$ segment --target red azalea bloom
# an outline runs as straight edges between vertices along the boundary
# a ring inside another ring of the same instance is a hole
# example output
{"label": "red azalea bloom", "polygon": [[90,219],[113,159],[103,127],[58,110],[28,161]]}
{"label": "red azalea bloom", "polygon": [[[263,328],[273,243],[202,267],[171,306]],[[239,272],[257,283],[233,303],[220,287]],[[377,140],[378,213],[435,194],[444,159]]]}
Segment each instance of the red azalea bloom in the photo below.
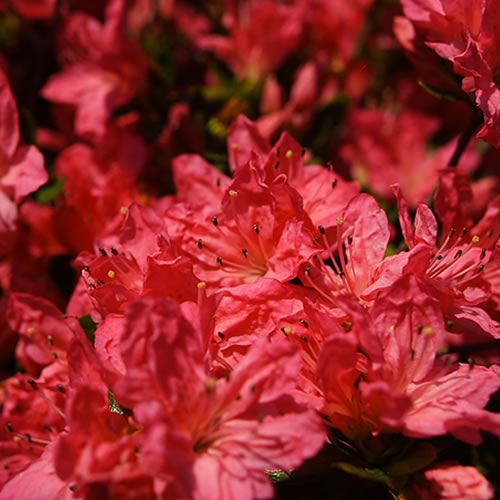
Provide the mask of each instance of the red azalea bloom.
{"label": "red azalea bloom", "polygon": [[7,10],[13,7],[24,19],[47,19],[53,16],[57,4],[57,0],[11,0],[7,1],[3,0],[0,4],[0,10]]}
{"label": "red azalea bloom", "polygon": [[442,57],[452,62],[457,73],[463,76],[462,87],[465,92],[475,92],[476,103],[483,113],[485,123],[477,135],[496,147],[500,146],[500,87],[498,81],[500,70],[500,59],[497,48],[500,42],[498,24],[500,17],[500,9],[497,0],[486,0],[482,2],[452,2],[441,0],[423,3],[415,0],[403,0],[402,4],[405,14],[414,24],[428,46],[432,48]]}
{"label": "red azalea bloom", "polygon": [[130,302],[142,296],[172,297],[181,302],[187,300],[196,300],[198,279],[194,276],[192,263],[173,248],[163,220],[152,209],[133,204],[127,211],[127,215],[122,227],[119,240],[111,247],[100,247],[97,256],[82,251],[76,262],[82,270],[82,275],[97,311],[104,316],[110,313],[124,312]]}
{"label": "red azalea bloom", "polygon": [[[497,241],[500,230],[498,226],[498,209],[500,198],[493,200],[483,219],[473,227],[461,206],[469,198],[463,194],[471,194],[467,191],[468,183],[453,172],[448,172],[441,176],[440,187],[436,194],[435,207],[440,216],[443,228],[443,235],[437,244],[438,224],[433,212],[424,203],[418,206],[413,227],[405,201],[397,190],[401,226],[405,240],[411,251],[404,271],[416,273],[424,279],[433,290],[433,294],[441,303],[445,314],[453,331],[458,332],[466,331],[489,335],[498,338],[500,334],[500,325],[489,316],[483,305],[490,297],[490,286],[487,280],[489,274],[493,277],[498,266],[492,258],[492,249]],[[483,276],[483,270],[490,271]]]}
{"label": "red azalea bloom", "polygon": [[36,147],[20,145],[21,140],[19,128],[19,122],[17,106],[4,73],[0,70],[0,255],[4,255],[11,250],[15,242],[17,213],[17,204],[31,193],[47,182],[48,176],[44,166],[43,157]]}
{"label": "red azalea bloom", "polygon": [[[456,146],[455,141],[447,144],[434,153],[429,152],[430,140],[438,131],[440,124],[439,120],[413,111],[405,111],[395,114],[389,110],[375,109],[358,109],[353,111],[349,119],[349,135],[341,151],[342,158],[350,165],[352,177],[372,192],[388,200],[393,200],[391,184],[398,184],[406,200],[412,208],[430,196],[439,178],[439,171],[447,165]],[[477,166],[479,157],[470,150],[461,159],[461,172],[471,173]]]}
{"label": "red azalea bloom", "polygon": [[[325,344],[319,366],[319,374],[324,392],[325,406],[322,412],[329,417],[331,424],[355,440],[364,439],[388,429],[395,429],[409,436],[421,438],[451,433],[469,443],[477,444],[481,442],[480,429],[499,434],[500,416],[483,409],[489,398],[500,386],[500,371],[497,366],[473,368],[469,365],[444,363],[434,355],[442,344],[445,334],[444,323],[439,303],[431,296],[426,286],[414,276],[406,275],[378,297],[370,314],[361,308],[352,315],[353,331],[361,342],[362,353],[357,350],[357,342],[350,336],[335,336]],[[381,353],[365,340],[369,336],[377,337],[382,348]]]}
{"label": "red azalea bloom", "polygon": [[277,69],[283,62],[298,46],[302,38],[303,24],[303,9],[298,5],[290,5],[280,4],[267,0],[253,0],[249,2],[234,2],[230,14],[226,16],[226,23],[230,33],[230,37],[218,35],[201,35],[195,40],[199,47],[215,52],[217,56],[228,64],[234,73],[241,78],[258,81]]}
{"label": "red azalea bloom", "polygon": [[324,433],[321,423],[313,412],[299,407],[287,393],[294,387],[296,374],[300,364],[300,352],[287,342],[269,344],[265,339],[256,343],[231,374],[219,380],[210,377],[210,360],[204,347],[205,341],[201,332],[188,323],[174,302],[164,301],[137,302],[126,316],[127,326],[122,333],[121,354],[128,371],[115,386],[115,396],[133,409],[137,419],[144,427],[139,446],[139,460],[145,470],[175,487],[180,495],[198,499],[220,499],[267,497],[272,495],[272,486],[263,473],[267,469],[288,469],[297,465],[317,451],[323,445]]}
{"label": "red azalea bloom", "polygon": [[317,165],[306,165],[303,151],[299,143],[285,131],[272,149],[265,138],[260,134],[258,126],[241,114],[233,123],[229,132],[228,141],[231,169],[236,170],[250,159],[252,153],[257,153],[262,161],[256,164],[257,167],[263,166],[262,171],[265,182],[270,186],[278,176],[285,174],[288,184],[302,196],[304,209],[313,222],[315,226],[322,225],[327,228],[336,224],[336,219],[348,203],[359,191],[359,185],[355,182],[345,182],[341,176],[331,170]]}
{"label": "red azalea bloom", "polygon": [[62,39],[64,49],[71,48],[71,57],[77,60],[66,67],[62,72],[51,77],[41,92],[44,98],[54,102],[69,104],[76,108],[75,130],[80,136],[95,141],[101,139],[105,132],[107,123],[113,111],[125,104],[138,93],[143,84],[146,67],[144,57],[137,43],[127,38],[125,33],[128,8],[128,2],[124,0],[114,0],[108,4],[106,12],[106,22],[102,24],[87,14],[74,14],[68,19]]}
{"label": "red azalea bloom", "polygon": [[280,176],[270,185],[264,184],[255,165],[259,162],[257,158],[237,170],[233,182],[225,194],[221,212],[216,215],[209,209],[193,213],[183,206],[179,205],[169,210],[166,215],[173,239],[180,244],[184,253],[194,261],[194,273],[210,286],[225,286],[255,281],[261,277],[274,278],[284,282],[296,277],[300,265],[318,250],[310,232],[306,228],[307,220],[302,208],[299,195],[286,185],[286,176]]}
{"label": "red azalea bloom", "polygon": [[427,500],[443,499],[444,500],[489,500],[494,498],[494,493],[492,487],[476,467],[451,464],[437,464],[425,471],[419,481],[408,494],[408,498],[412,499]]}

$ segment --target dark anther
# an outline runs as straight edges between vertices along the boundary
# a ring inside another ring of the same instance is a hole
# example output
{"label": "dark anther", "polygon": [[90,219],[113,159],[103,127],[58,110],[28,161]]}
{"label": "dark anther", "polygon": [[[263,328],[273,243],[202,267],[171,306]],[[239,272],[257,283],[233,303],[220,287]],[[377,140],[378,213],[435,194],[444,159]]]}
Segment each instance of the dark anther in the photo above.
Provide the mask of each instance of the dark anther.
{"label": "dark anther", "polygon": [[478,269],[478,273],[481,273],[484,269],[485,265],[480,265]]}
{"label": "dark anther", "polygon": [[436,260],[440,260],[444,257],[442,255],[438,255],[436,258]]}
{"label": "dark anther", "polygon": [[254,224],[253,227],[254,230],[257,235],[260,233],[260,230],[258,225],[256,224]]}
{"label": "dark anther", "polygon": [[424,325],[420,323],[417,327],[417,332],[419,336],[422,332],[424,327]]}
{"label": "dark anther", "polygon": [[98,286],[103,286],[105,284],[103,280],[102,279],[98,279],[100,280],[96,280],[98,281],[96,282]]}
{"label": "dark anther", "polygon": [[279,158],[280,155],[280,147],[278,147],[276,153]]}
{"label": "dark anther", "polygon": [[303,319],[299,319],[299,323],[301,323],[304,327],[309,328],[309,325],[307,321]]}
{"label": "dark anther", "polygon": [[246,259],[247,257],[248,259],[248,250],[246,248],[242,248],[242,252]]}
{"label": "dark anther", "polygon": [[449,237],[451,238],[455,235],[456,231],[456,228],[451,228],[449,233]]}
{"label": "dark anther", "polygon": [[220,339],[224,340],[225,339],[225,335],[221,332],[219,332],[221,331],[217,332],[217,334],[220,338]]}
{"label": "dark anther", "polygon": [[14,432],[14,430],[11,423],[9,422],[7,422],[6,425],[8,431],[12,433]]}
{"label": "dark anther", "polygon": [[93,283],[92,283],[88,286],[92,289],[95,289],[96,287],[97,286]]}
{"label": "dark anther", "polygon": [[486,250],[487,249],[483,248],[480,255],[480,259],[484,259],[484,258],[486,255]]}
{"label": "dark anther", "polygon": [[32,388],[36,389],[37,387],[37,386],[36,382],[32,379],[28,379],[28,383]]}
{"label": "dark anther", "polygon": [[66,391],[64,387],[60,384],[57,384],[56,387],[61,393],[65,393]]}
{"label": "dark anther", "polygon": [[111,252],[114,256],[118,255],[118,252],[116,248],[112,247],[111,248]]}
{"label": "dark anther", "polygon": [[299,338],[302,338],[300,339],[306,343],[310,342],[309,341],[309,339],[305,336],[303,335]]}
{"label": "dark anther", "polygon": [[286,336],[288,336],[287,332],[285,327],[282,327],[281,329],[282,333]]}
{"label": "dark anther", "polygon": [[278,169],[279,168],[280,164],[279,160],[275,162],[274,167],[276,169]]}
{"label": "dark anther", "polygon": [[212,221],[213,225],[217,227],[219,223],[218,224],[218,220],[216,216],[215,216],[211,218],[211,223]]}
{"label": "dark anther", "polygon": [[344,331],[348,333],[348,332],[352,331],[352,322],[348,321],[344,321],[341,325],[344,330]]}
{"label": "dark anther", "polygon": [[69,486],[69,489],[74,492],[74,490],[75,492],[77,488],[76,484],[73,484]]}
{"label": "dark anther", "polygon": [[322,235],[325,235],[326,232],[324,226],[320,225],[319,224],[318,229]]}
{"label": "dark anther", "polygon": [[463,251],[462,250],[458,250],[455,255],[454,258],[454,259],[458,259],[463,253]]}
{"label": "dark anther", "polygon": [[216,181],[216,185],[218,188],[219,186],[220,188],[221,182],[220,178],[217,178]]}
{"label": "dark anther", "polygon": [[446,323],[446,329],[449,331],[451,331],[453,328],[455,324],[456,323],[452,320],[447,320]]}
{"label": "dark anther", "polygon": [[335,188],[336,187],[338,183],[338,179],[334,179],[332,182],[332,188]]}
{"label": "dark anther", "polygon": [[349,235],[347,239],[349,245],[351,245],[353,241],[353,236],[351,235]]}
{"label": "dark anther", "polygon": [[201,249],[203,248],[203,243],[201,237],[199,240],[198,238],[197,245],[200,250]]}
{"label": "dark anther", "polygon": [[53,338],[50,334],[48,337],[47,335],[47,340],[50,345],[53,345]]}
{"label": "dark anther", "polygon": [[98,249],[100,253],[104,256],[107,256],[108,255],[105,249],[101,247]]}
{"label": "dark anther", "polygon": [[310,266],[306,266],[305,271],[306,275],[310,275],[311,269],[311,267]]}
{"label": "dark anther", "polygon": [[488,230],[486,234],[487,237],[489,238],[493,235],[494,231],[494,229],[492,228]]}
{"label": "dark anther", "polygon": [[461,230],[460,236],[461,238],[465,236],[469,230],[467,227],[463,227],[462,232]]}
{"label": "dark anther", "polygon": [[89,266],[85,266],[84,265],[83,270],[86,272],[90,275],[91,273],[90,268]]}
{"label": "dark anther", "polygon": [[221,266],[223,266],[223,261],[221,257],[219,257],[221,256],[217,257],[217,263]]}
{"label": "dark anther", "polygon": [[415,356],[415,351],[413,348],[410,353],[410,360],[414,360]]}

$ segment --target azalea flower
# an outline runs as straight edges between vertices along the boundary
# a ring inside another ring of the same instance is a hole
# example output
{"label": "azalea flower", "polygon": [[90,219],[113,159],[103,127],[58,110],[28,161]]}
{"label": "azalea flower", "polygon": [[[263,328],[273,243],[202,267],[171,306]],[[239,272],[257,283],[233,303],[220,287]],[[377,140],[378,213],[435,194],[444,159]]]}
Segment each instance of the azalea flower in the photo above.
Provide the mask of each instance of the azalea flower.
{"label": "azalea flower", "polygon": [[16,222],[18,214],[17,206],[26,196],[35,191],[49,179],[44,167],[44,163],[42,155],[35,146],[22,146],[21,141],[17,106],[11,91],[6,75],[0,70],[0,191],[0,255],[5,255],[15,245],[16,231]]}

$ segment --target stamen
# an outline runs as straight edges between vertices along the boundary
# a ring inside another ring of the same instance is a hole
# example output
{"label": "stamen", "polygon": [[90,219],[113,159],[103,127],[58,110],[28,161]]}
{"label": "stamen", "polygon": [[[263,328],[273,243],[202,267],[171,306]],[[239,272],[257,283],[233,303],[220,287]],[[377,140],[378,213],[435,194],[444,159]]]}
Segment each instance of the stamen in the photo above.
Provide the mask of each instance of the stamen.
{"label": "stamen", "polygon": [[206,298],[206,286],[207,286],[206,282],[202,281],[199,281],[197,285],[198,292],[197,293],[197,302],[198,306],[201,306]]}
{"label": "stamen", "polygon": [[28,383],[32,388],[38,392],[38,393],[47,404],[52,408],[64,419],[66,419],[65,414],[58,408],[55,405],[44,393],[39,387],[37,383],[32,379],[28,379]]}
{"label": "stamen", "polygon": [[98,249],[100,253],[104,256],[108,256],[108,255],[105,249],[101,247]]}

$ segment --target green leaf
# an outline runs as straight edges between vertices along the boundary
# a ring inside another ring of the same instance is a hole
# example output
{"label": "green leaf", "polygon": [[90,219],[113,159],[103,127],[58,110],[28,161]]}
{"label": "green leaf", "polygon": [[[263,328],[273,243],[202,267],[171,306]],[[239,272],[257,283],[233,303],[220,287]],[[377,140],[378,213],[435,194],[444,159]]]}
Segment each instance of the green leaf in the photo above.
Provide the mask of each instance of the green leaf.
{"label": "green leaf", "polygon": [[109,390],[108,391],[108,396],[110,411],[114,413],[117,413],[121,415],[124,415],[125,413],[121,406],[118,404],[114,397],[113,391]]}
{"label": "green leaf", "polygon": [[427,84],[421,80],[418,80],[418,84],[431,95],[439,99],[443,99],[448,101],[453,102],[457,101],[457,97],[450,93],[446,92],[446,91]]}
{"label": "green leaf", "polygon": [[332,467],[337,468],[347,473],[358,477],[364,479],[378,482],[386,484],[390,484],[390,480],[388,476],[382,470],[375,468],[371,468],[359,467],[349,463],[343,462],[337,462],[332,464]]}
{"label": "green leaf", "polygon": [[388,475],[395,476],[400,476],[412,474],[423,469],[436,460],[438,455],[435,447],[430,443],[426,442],[422,442],[415,445],[410,452],[401,457],[397,457],[387,466],[383,468]]}
{"label": "green leaf", "polygon": [[290,473],[282,470],[273,470],[271,471],[267,471],[265,472],[268,478],[275,484],[286,480],[290,478]]}
{"label": "green leaf", "polygon": [[65,179],[61,177],[55,179],[51,182],[45,185],[38,190],[36,194],[36,198],[39,203],[43,204],[47,204],[53,201],[62,191],[65,183]]}
{"label": "green leaf", "polygon": [[91,319],[90,313],[79,318],[79,322],[87,337],[93,346],[95,342],[95,333],[97,326],[95,322]]}

